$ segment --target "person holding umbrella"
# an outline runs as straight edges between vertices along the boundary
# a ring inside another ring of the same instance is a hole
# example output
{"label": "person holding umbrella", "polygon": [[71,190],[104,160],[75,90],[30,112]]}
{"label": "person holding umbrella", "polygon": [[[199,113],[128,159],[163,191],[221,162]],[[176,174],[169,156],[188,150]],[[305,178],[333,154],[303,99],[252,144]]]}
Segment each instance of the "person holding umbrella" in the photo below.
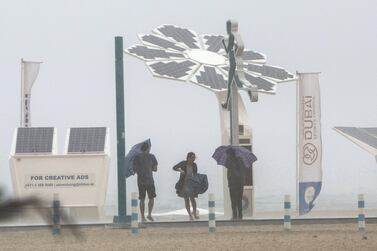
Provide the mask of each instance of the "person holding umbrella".
{"label": "person holding umbrella", "polygon": [[225,167],[229,170],[227,170],[227,174],[228,184],[231,202],[232,212],[232,220],[238,220],[236,219],[242,220],[243,215],[242,214],[242,200],[244,187],[245,173],[245,166],[241,158],[236,156],[234,148],[229,148],[226,150],[227,158],[225,163]]}
{"label": "person holding umbrella", "polygon": [[245,148],[241,146],[226,145],[222,145],[217,148],[212,156],[216,161],[218,165],[226,166],[227,170],[227,174],[228,184],[231,201],[232,213],[232,220],[243,219],[242,210],[242,201],[244,184],[245,176],[245,168],[252,168],[252,164],[258,159],[252,152]]}
{"label": "person holding umbrella", "polygon": [[158,163],[154,155],[149,153],[150,149],[150,145],[146,142],[141,145],[141,149],[142,153],[135,156],[133,160],[133,170],[137,175],[137,180],[139,193],[141,220],[145,222],[146,220],[144,215],[145,207],[145,201],[146,193],[148,193],[148,214],[147,219],[151,221],[155,221],[154,220],[151,215],[154,204],[154,199],[156,195],[153,177],[153,172],[156,172]]}
{"label": "person holding umbrella", "polygon": [[[199,219],[196,209],[196,202],[195,198],[199,195],[195,191],[192,184],[192,179],[197,173],[197,166],[195,162],[196,157],[194,152],[189,152],[187,155],[186,160],[180,162],[173,167],[173,171],[177,171],[181,172],[179,180],[175,186],[178,196],[184,198],[185,203],[185,207],[188,213],[190,221],[194,220],[194,215],[195,219]],[[190,210],[190,200],[193,210],[193,216]]]}

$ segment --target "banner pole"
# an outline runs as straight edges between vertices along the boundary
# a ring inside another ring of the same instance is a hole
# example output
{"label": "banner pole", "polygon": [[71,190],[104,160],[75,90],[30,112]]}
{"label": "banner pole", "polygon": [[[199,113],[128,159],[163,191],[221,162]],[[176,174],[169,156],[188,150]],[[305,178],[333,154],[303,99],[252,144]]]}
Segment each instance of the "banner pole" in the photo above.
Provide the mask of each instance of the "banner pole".
{"label": "banner pole", "polygon": [[24,127],[24,67],[23,60],[21,57],[21,88],[20,92],[21,96],[20,101],[20,127]]}
{"label": "banner pole", "polygon": [[298,161],[299,155],[299,108],[300,104],[299,95],[299,81],[300,77],[299,77],[300,74],[297,70],[295,74],[299,76],[295,82],[296,82],[296,210],[298,213],[299,209],[299,159]]}

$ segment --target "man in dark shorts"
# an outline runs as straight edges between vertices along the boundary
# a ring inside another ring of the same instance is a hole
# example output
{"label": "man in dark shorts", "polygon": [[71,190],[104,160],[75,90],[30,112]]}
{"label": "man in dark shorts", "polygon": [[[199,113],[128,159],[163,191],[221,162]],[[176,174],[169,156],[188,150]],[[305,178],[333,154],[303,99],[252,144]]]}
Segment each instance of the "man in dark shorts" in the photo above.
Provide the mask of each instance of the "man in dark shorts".
{"label": "man in dark shorts", "polygon": [[152,171],[156,172],[158,163],[154,155],[150,153],[150,146],[145,142],[141,147],[142,153],[138,155],[134,158],[133,165],[133,171],[137,174],[138,178],[137,179],[139,192],[140,206],[141,220],[146,221],[144,214],[146,192],[148,195],[149,200],[148,205],[148,213],[147,220],[154,221],[151,215],[154,203],[154,199],[156,195]]}

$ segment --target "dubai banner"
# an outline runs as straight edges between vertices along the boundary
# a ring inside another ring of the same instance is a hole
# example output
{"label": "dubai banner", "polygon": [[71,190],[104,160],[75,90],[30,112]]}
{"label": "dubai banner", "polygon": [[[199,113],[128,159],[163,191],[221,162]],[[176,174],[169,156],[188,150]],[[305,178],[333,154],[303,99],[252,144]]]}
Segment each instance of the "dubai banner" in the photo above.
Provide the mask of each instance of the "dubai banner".
{"label": "dubai banner", "polygon": [[320,193],[322,184],[322,153],[321,130],[321,113],[320,102],[319,73],[298,73],[298,99],[297,103],[298,107],[298,145],[297,154],[298,158],[297,162],[298,182],[298,196],[299,214],[302,215],[308,213],[314,206],[314,202]]}

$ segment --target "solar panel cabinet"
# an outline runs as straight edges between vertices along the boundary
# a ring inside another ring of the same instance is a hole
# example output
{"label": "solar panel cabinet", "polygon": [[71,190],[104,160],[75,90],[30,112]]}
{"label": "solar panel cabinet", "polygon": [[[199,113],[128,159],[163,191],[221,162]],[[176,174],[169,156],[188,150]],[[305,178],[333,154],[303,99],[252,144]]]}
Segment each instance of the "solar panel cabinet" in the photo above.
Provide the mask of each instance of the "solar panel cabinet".
{"label": "solar panel cabinet", "polygon": [[[35,128],[27,128],[27,134],[23,128],[16,129],[10,156],[10,169],[14,192],[16,197],[35,196],[39,196],[44,199],[46,208],[51,207],[54,194],[59,194],[61,205],[72,215],[76,217],[78,223],[95,223],[107,221],[112,222],[112,219],[107,219],[104,213],[110,163],[110,157],[109,130],[105,127],[100,127],[96,128],[87,128],[76,130],[77,134],[73,136],[75,131],[72,127],[68,132],[66,142],[66,149],[64,154],[58,154],[56,146],[56,131],[54,128],[33,130]],[[35,222],[41,217],[34,217],[23,219],[23,224],[42,224],[42,222]],[[74,140],[70,149],[69,146],[70,139]]]}

